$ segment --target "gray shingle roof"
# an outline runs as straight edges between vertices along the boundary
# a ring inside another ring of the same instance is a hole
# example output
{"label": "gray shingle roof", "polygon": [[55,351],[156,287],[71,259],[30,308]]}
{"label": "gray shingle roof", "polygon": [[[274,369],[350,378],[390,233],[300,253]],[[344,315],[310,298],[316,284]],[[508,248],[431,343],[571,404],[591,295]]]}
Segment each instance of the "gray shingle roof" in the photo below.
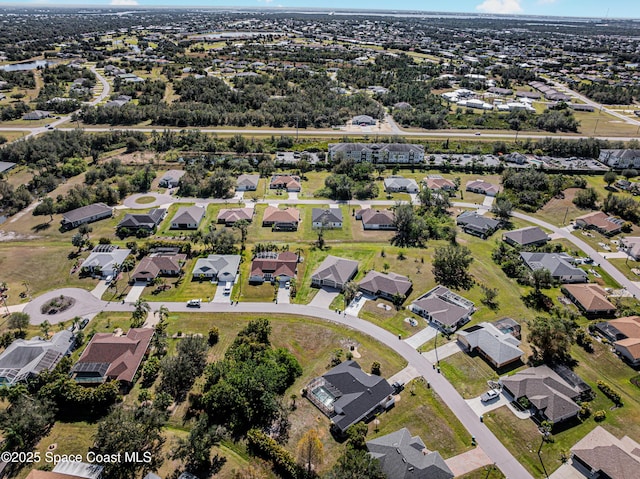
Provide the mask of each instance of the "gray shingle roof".
{"label": "gray shingle roof", "polygon": [[462,226],[466,229],[470,229],[485,234],[496,230],[501,222],[495,219],[480,215],[475,211],[465,211],[458,216],[456,220],[457,224]]}
{"label": "gray shingle roof", "polygon": [[419,436],[412,437],[407,427],[367,442],[367,448],[371,456],[379,460],[382,469],[388,478],[399,479],[452,479],[454,475],[438,452],[431,452],[427,450],[423,442]]}
{"label": "gray shingle roof", "polygon": [[408,291],[412,288],[412,283],[407,277],[391,272],[387,274],[371,270],[367,274],[359,283],[360,289],[374,293],[382,292],[392,296],[396,294],[406,295]]}
{"label": "gray shingle roof", "polygon": [[312,208],[312,223],[325,221],[329,223],[333,223],[342,222],[343,220],[342,210],[339,208]]}
{"label": "gray shingle roof", "polygon": [[162,220],[166,212],[166,209],[158,208],[154,208],[149,211],[149,213],[139,214],[126,214],[117,226],[119,228],[141,228],[154,229]]}
{"label": "gray shingle roof", "polygon": [[241,259],[240,255],[218,255],[212,254],[205,258],[199,258],[196,262],[193,272],[193,278],[198,278],[201,274],[209,277],[213,276],[217,277],[220,281],[232,281],[235,277],[237,273]]}
{"label": "gray shingle roof", "polygon": [[505,232],[503,236],[515,243],[523,246],[549,240],[549,236],[541,229],[537,226],[533,226]]}
{"label": "gray shingle roof", "polygon": [[535,270],[545,268],[549,270],[554,278],[558,278],[562,276],[581,276],[585,278],[587,277],[586,272],[581,269],[574,266],[568,262],[572,260],[572,258],[566,254],[521,252],[520,255],[524,261],[531,270]]}
{"label": "gray shingle roof", "polygon": [[74,209],[67,212],[63,214],[63,223],[72,223],[96,216],[96,215],[107,214],[112,212],[112,208],[103,203],[96,203]]}
{"label": "gray shingle roof", "polygon": [[201,221],[205,214],[206,208],[198,206],[190,206],[188,207],[180,207],[174,216],[171,221],[172,224],[194,224],[198,225]]}
{"label": "gray shingle roof", "polygon": [[318,267],[312,275],[312,279],[321,280],[329,280],[339,284],[343,284],[349,281],[355,274],[358,268],[358,261],[346,259],[329,255]]}
{"label": "gray shingle roof", "polygon": [[519,358],[525,353],[519,348],[520,341],[510,334],[505,334],[489,323],[484,322],[477,325],[458,332],[458,335],[463,337],[469,345],[471,349],[479,349],[497,365],[506,364]]}

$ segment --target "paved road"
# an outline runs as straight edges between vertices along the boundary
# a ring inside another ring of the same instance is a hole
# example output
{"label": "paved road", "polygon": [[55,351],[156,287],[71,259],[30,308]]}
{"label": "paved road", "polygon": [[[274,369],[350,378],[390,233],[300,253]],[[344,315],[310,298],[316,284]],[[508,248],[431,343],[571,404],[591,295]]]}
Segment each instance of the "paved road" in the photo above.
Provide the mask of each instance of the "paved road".
{"label": "paved road", "polygon": [[[502,444],[478,417],[474,411],[447,380],[435,371],[432,364],[421,355],[412,347],[389,332],[374,324],[350,315],[340,315],[327,309],[308,305],[264,303],[239,303],[235,305],[225,304],[203,303],[197,312],[233,312],[271,315],[276,314],[287,314],[319,318],[337,323],[368,335],[386,345],[400,354],[417,373],[425,378],[434,390],[445,402],[471,435],[475,436],[478,443],[489,457],[509,479],[533,479],[531,475]],[[195,311],[184,303],[150,303],[151,309],[156,310],[163,304],[172,312],[182,312]],[[103,302],[103,310],[108,311],[133,311],[133,306],[129,304]]]}
{"label": "paved road", "polygon": [[94,73],[99,81],[103,86],[103,90],[101,94],[95,99],[87,104],[94,106],[100,103],[109,97],[111,91],[111,87],[105,77],[97,71],[96,66],[90,68],[90,71]]}
{"label": "paved road", "polygon": [[[521,219],[537,225],[549,230],[559,237],[565,238],[593,259],[597,264],[630,293],[636,297],[640,298],[640,287],[624,275],[614,266],[600,253],[583,240],[573,234],[565,228],[560,228],[537,218],[517,212],[512,212],[513,217]],[[456,202],[452,205],[458,207],[488,209],[485,207],[470,203]]]}

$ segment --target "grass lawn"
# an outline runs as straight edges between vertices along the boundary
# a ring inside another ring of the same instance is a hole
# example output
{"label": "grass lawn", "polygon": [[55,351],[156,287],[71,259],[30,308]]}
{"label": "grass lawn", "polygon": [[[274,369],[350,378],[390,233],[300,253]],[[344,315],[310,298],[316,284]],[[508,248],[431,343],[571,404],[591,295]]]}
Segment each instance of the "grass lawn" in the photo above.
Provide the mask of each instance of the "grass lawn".
{"label": "grass lawn", "polygon": [[[395,335],[402,335],[403,338],[407,338],[418,332],[427,325],[424,319],[408,310],[403,309],[399,311],[388,301],[380,299],[377,300],[367,301],[359,314],[359,317],[376,324],[381,327],[391,332]],[[414,327],[403,320],[408,317],[414,318],[418,323],[418,327]],[[378,304],[384,304],[391,307],[390,311],[379,307]],[[339,305],[342,307],[344,303],[340,301]]]}
{"label": "grass lawn", "polygon": [[408,427],[412,435],[419,435],[425,443],[428,450],[438,450],[445,459],[459,454],[471,449],[471,437],[457,418],[453,415],[444,401],[432,389],[427,388],[423,380],[417,379],[406,385],[405,389],[397,399],[395,407],[386,413],[378,417],[380,423],[375,431],[376,426],[373,422],[369,424],[370,439],[391,433],[403,427]]}
{"label": "grass lawn", "polygon": [[[167,213],[167,217],[162,223],[155,236],[174,238],[188,237],[196,231],[196,230],[181,230],[171,229],[171,221],[179,208],[193,206],[195,203],[175,203],[170,206]],[[217,228],[224,228],[224,225],[217,225],[217,216],[220,210],[224,208],[231,208],[236,206],[231,205],[217,204],[211,204],[207,206],[205,214],[197,230],[201,232],[206,233],[211,225]]]}
{"label": "grass lawn", "polygon": [[640,262],[635,261],[630,258],[628,260],[619,258],[612,258],[607,260],[613,265],[623,274],[628,278],[634,281],[640,281],[640,276],[637,275],[631,270],[634,269],[640,268]]}
{"label": "grass lawn", "polygon": [[496,467],[491,465],[477,469],[466,474],[457,478],[459,479],[503,479],[505,478],[504,474]]}
{"label": "grass lawn", "polygon": [[149,286],[144,289],[141,298],[147,301],[165,301],[169,302],[178,301],[187,301],[190,299],[196,299],[200,298],[204,301],[210,301],[213,297],[217,286],[208,280],[200,281],[199,279],[193,280],[192,271],[197,258],[189,259],[185,264],[184,269],[186,273],[182,278],[165,278],[166,285],[172,287],[160,292],[156,286]]}

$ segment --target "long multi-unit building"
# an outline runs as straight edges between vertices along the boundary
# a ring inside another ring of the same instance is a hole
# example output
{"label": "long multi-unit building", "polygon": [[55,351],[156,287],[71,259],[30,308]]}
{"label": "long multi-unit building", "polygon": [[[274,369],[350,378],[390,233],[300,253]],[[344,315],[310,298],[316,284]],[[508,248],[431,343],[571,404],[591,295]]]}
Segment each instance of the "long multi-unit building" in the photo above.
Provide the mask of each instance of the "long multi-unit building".
{"label": "long multi-unit building", "polygon": [[393,164],[421,164],[424,160],[424,146],[420,145],[401,143],[387,143],[378,144],[360,143],[338,143],[334,144],[330,144],[328,150],[330,160],[335,161],[343,159],[352,159],[357,162],[363,162]]}

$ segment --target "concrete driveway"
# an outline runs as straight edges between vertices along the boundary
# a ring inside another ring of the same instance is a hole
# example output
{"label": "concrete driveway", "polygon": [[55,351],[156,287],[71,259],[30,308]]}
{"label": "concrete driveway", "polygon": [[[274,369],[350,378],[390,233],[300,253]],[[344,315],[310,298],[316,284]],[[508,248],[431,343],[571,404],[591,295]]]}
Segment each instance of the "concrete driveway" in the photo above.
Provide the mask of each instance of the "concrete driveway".
{"label": "concrete driveway", "polygon": [[317,293],[309,305],[314,307],[318,307],[328,309],[333,300],[337,297],[340,291],[334,288],[322,287],[324,288],[319,289]]}
{"label": "concrete driveway", "polygon": [[290,304],[290,289],[287,289],[285,286],[286,281],[281,281],[279,285],[278,291],[277,294],[277,303],[280,304]]}
{"label": "concrete driveway", "polygon": [[131,288],[126,297],[125,300],[126,303],[135,303],[140,297],[144,289],[148,284],[145,282],[136,282]]}
{"label": "concrete driveway", "polygon": [[570,462],[566,462],[568,463],[563,464],[555,471],[548,477],[551,479],[583,479],[586,477],[578,471]]}
{"label": "concrete driveway", "polygon": [[345,310],[347,315],[348,314],[355,316],[358,316],[360,311],[364,306],[367,300],[373,300],[376,298],[371,296],[362,294],[359,298],[352,301]]}
{"label": "concrete driveway", "polygon": [[[231,295],[225,295],[224,292],[226,282],[218,282],[217,285],[212,285],[212,288],[215,288],[215,292],[212,301],[214,303],[230,303],[231,299],[230,300]],[[233,289],[233,284],[232,287]]]}
{"label": "concrete driveway", "polygon": [[96,286],[91,292],[96,298],[101,299],[104,294],[107,290],[109,286],[109,285],[106,281],[102,280],[100,280]]}
{"label": "concrete driveway", "polygon": [[437,347],[437,355],[435,349],[422,354],[429,362],[436,363],[436,355],[438,360],[442,360],[457,353],[462,351],[462,349],[457,341],[453,341],[446,344]]}
{"label": "concrete driveway", "polygon": [[397,381],[407,384],[412,380],[420,376],[420,374],[414,366],[408,365],[407,367],[392,376],[388,379],[388,383],[392,384]]}
{"label": "concrete driveway", "polygon": [[434,338],[438,332],[438,330],[430,325],[427,325],[426,327],[404,341],[411,346],[416,349],[420,347],[421,345]]}
{"label": "concrete driveway", "polygon": [[468,473],[479,468],[492,464],[493,462],[481,447],[475,447],[475,448],[446,460],[444,461],[454,474],[457,477]]}

